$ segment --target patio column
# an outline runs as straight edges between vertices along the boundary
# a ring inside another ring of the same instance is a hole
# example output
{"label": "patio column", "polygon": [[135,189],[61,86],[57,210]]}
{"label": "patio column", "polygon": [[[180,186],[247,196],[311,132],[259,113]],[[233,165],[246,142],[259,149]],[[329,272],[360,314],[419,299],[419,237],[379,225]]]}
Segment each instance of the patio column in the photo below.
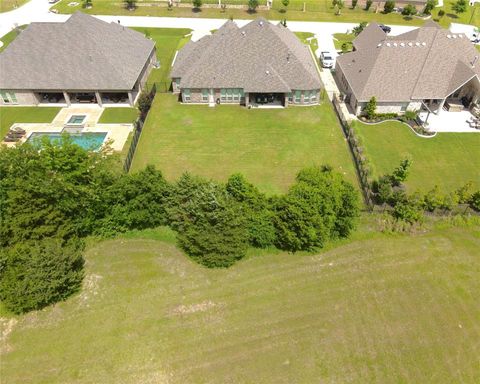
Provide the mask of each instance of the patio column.
{"label": "patio column", "polygon": [[287,107],[288,107],[288,102],[289,104],[288,99],[288,95],[286,94],[284,94],[284,106]]}
{"label": "patio column", "polygon": [[63,91],[63,95],[66,103],[69,108],[71,106],[71,102],[70,98],[68,94],[68,92]]}
{"label": "patio column", "polygon": [[245,93],[245,106],[247,106],[248,108],[249,102],[249,93]]}
{"label": "patio column", "polygon": [[443,99],[440,103],[440,104],[436,112],[437,116],[438,115],[442,112],[446,99]]}
{"label": "patio column", "polygon": [[129,102],[132,107],[134,106],[134,100],[132,92],[130,92],[132,91],[128,92],[128,96]]}
{"label": "patio column", "polygon": [[95,91],[95,96],[98,104],[101,108],[103,106],[102,103],[102,101],[100,93],[97,91]]}

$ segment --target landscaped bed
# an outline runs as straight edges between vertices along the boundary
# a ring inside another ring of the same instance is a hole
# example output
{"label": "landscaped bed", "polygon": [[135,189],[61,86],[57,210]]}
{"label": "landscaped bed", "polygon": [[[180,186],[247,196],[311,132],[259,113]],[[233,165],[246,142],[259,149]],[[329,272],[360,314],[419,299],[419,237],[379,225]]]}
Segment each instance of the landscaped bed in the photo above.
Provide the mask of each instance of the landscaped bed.
{"label": "landscaped bed", "polygon": [[133,169],[138,170],[149,164],[154,164],[163,171],[168,180],[175,179],[186,171],[223,181],[232,173],[241,172],[251,181],[263,190],[270,193],[284,191],[291,185],[296,174],[302,167],[310,165],[330,164],[337,170],[345,174],[347,179],[356,184],[356,179],[352,161],[343,135],[331,105],[326,99],[321,106],[301,107],[292,107],[281,109],[250,110],[244,107],[221,105],[214,108],[198,105],[181,105],[176,95],[166,94],[157,94],[143,130],[139,145],[133,163]]}
{"label": "landscaped bed", "polygon": [[365,150],[366,157],[370,162],[374,176],[375,177],[391,172],[400,162],[405,157],[410,158],[413,162],[406,184],[411,193],[417,189],[426,191],[437,185],[446,192],[455,190],[470,180],[474,182],[476,187],[480,187],[480,180],[479,176],[480,162],[479,152],[480,148],[480,134],[472,133],[439,133],[433,138],[422,138],[415,135],[410,128],[399,122],[389,122],[373,125],[367,125],[359,122],[355,124],[356,131],[361,139],[361,145]]}

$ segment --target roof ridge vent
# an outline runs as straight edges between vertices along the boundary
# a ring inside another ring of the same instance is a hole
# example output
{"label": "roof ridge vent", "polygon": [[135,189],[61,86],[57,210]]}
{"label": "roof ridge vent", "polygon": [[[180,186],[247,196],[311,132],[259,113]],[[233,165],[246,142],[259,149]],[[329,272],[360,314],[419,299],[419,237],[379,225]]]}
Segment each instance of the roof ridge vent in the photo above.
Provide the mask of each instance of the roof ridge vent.
{"label": "roof ridge vent", "polygon": [[405,43],[403,42],[401,42],[400,45],[401,47],[405,47]]}
{"label": "roof ridge vent", "polygon": [[413,46],[413,43],[412,42],[408,42],[408,46],[411,47]]}
{"label": "roof ridge vent", "polygon": [[390,47],[391,45],[388,41],[386,44],[387,47]]}
{"label": "roof ridge vent", "polygon": [[426,46],[426,42],[422,42],[421,44],[422,46]]}
{"label": "roof ridge vent", "polygon": [[382,43],[380,43],[376,46],[379,47],[383,46],[382,45]]}
{"label": "roof ridge vent", "polygon": [[415,44],[417,47],[421,45],[419,44],[421,43],[417,42]]}
{"label": "roof ridge vent", "polygon": [[449,40],[452,36],[453,35],[447,34],[447,38],[449,38]]}
{"label": "roof ridge vent", "polygon": [[259,24],[262,28],[263,24],[263,21],[261,20],[260,19]]}

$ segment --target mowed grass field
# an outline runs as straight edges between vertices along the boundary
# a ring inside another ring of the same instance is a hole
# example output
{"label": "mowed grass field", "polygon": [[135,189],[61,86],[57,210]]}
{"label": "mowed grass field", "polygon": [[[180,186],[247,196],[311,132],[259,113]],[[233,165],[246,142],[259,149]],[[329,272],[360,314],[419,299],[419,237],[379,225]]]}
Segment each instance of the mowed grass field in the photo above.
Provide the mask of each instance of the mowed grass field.
{"label": "mowed grass field", "polygon": [[262,109],[250,110],[245,107],[222,105],[211,108],[206,105],[183,105],[178,102],[178,95],[166,94],[157,94],[146,121],[133,162],[133,171],[141,169],[148,164],[154,164],[170,181],[177,178],[186,171],[224,182],[232,173],[241,172],[252,182],[268,193],[277,193],[286,190],[293,182],[297,172],[305,166],[330,164],[350,181],[356,183],[355,173],[348,148],[335,114],[330,103],[326,99],[320,106],[304,107],[292,107],[284,109]]}
{"label": "mowed grass field", "polygon": [[416,136],[409,128],[398,122],[388,122],[376,125],[365,125],[357,122],[357,131],[362,140],[362,146],[366,149],[366,154],[372,165],[375,177],[392,171],[404,157],[409,157],[413,162],[406,184],[410,191],[421,190],[426,191],[437,185],[444,191],[450,191],[455,190],[469,181],[473,181],[476,187],[480,188],[480,134],[472,133],[439,133],[436,137],[427,139]]}
{"label": "mowed grass field", "polygon": [[13,319],[3,319],[4,338],[1,371],[2,383],[99,384],[188,383],[420,383],[425,384],[478,383],[480,379],[480,253],[479,225],[468,227],[445,227],[417,235],[386,235],[365,230],[357,233],[351,241],[316,255],[297,255],[265,252],[254,254],[227,270],[208,270],[192,262],[173,245],[173,234],[165,230],[152,230],[92,245],[86,253],[87,276],[81,294],[53,307]]}

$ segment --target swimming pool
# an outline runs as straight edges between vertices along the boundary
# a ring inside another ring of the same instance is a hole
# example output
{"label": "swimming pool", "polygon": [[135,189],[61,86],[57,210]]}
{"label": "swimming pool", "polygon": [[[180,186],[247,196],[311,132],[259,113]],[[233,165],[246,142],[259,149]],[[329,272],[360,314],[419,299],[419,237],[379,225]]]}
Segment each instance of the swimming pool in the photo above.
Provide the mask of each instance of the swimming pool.
{"label": "swimming pool", "polygon": [[[77,145],[84,149],[94,151],[100,149],[104,141],[107,134],[106,132],[83,132],[85,133],[72,134],[66,135],[71,138],[72,142]],[[47,137],[51,141],[59,143],[61,140],[62,136],[67,134],[53,133],[49,133],[35,132],[30,135],[27,142],[34,145],[41,145],[42,137]]]}

